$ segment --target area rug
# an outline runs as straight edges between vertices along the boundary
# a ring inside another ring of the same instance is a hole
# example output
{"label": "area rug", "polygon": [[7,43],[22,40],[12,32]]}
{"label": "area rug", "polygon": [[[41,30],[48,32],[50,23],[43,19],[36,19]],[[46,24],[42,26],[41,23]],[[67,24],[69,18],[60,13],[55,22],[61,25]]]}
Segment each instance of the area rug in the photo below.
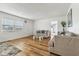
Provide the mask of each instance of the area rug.
{"label": "area rug", "polygon": [[0,43],[0,56],[14,56],[21,51],[21,50],[12,45],[8,45],[10,44],[3,42],[5,43]]}

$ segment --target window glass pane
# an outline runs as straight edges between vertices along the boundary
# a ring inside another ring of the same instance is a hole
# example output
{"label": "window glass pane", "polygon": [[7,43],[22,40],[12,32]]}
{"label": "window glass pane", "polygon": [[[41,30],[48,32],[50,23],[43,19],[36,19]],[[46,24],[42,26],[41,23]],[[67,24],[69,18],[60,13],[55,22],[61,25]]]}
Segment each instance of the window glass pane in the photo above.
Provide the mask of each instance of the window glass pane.
{"label": "window glass pane", "polygon": [[24,22],[19,20],[15,22],[15,29],[18,30],[19,30],[23,28]]}
{"label": "window glass pane", "polygon": [[15,24],[15,26],[18,26],[23,27],[23,21],[16,21]]}
{"label": "window glass pane", "polygon": [[14,25],[14,21],[13,20],[5,19],[2,21],[3,26],[4,25]]}
{"label": "window glass pane", "polygon": [[7,19],[3,19],[2,22],[3,30],[10,31],[12,31],[14,27],[14,20]]}

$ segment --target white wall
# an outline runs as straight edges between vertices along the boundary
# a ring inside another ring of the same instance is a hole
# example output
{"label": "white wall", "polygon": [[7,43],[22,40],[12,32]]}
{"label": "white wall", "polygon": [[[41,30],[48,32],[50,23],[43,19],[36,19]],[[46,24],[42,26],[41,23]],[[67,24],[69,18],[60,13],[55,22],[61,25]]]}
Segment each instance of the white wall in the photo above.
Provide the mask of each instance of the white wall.
{"label": "white wall", "polygon": [[52,21],[58,21],[58,31],[62,31],[61,21],[66,21],[66,17],[64,16],[60,17],[54,17],[45,19],[37,20],[35,21],[34,26],[34,32],[35,34],[36,30],[50,30],[51,29],[51,25],[50,27]]}
{"label": "white wall", "polygon": [[[0,41],[4,41],[18,38],[31,35],[33,34],[33,21],[27,19],[21,18],[14,16],[1,12],[0,13],[0,26],[1,26],[1,20],[5,18],[9,18],[13,20],[24,20],[22,21],[27,20],[27,23],[25,24],[23,29],[19,31],[11,32],[0,32]],[[1,27],[0,27],[0,28],[1,28]]]}
{"label": "white wall", "polygon": [[73,24],[72,22],[72,27],[70,27],[67,29],[71,32],[75,32],[73,33],[79,34],[79,3],[74,3],[72,4],[71,4],[70,8],[72,8],[72,20]]}

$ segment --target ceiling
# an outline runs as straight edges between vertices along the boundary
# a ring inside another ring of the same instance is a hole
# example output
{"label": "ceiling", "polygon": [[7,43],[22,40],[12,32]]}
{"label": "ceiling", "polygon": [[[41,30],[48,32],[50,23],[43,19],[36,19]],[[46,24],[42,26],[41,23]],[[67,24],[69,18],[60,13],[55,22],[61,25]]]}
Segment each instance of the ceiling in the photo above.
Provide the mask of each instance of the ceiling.
{"label": "ceiling", "polygon": [[68,3],[0,3],[0,10],[8,13],[22,17],[27,18],[34,20],[42,19],[45,18],[58,16],[62,16],[66,15],[68,9],[70,4]]}

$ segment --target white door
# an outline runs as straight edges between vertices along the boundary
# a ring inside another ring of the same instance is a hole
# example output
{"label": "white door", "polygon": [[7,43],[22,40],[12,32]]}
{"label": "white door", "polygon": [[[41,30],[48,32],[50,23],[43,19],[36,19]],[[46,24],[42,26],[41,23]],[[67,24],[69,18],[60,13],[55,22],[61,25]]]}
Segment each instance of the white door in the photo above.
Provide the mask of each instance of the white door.
{"label": "white door", "polygon": [[57,21],[52,21],[51,24],[51,35],[57,35],[58,33],[58,27],[57,29],[58,25],[57,27]]}

